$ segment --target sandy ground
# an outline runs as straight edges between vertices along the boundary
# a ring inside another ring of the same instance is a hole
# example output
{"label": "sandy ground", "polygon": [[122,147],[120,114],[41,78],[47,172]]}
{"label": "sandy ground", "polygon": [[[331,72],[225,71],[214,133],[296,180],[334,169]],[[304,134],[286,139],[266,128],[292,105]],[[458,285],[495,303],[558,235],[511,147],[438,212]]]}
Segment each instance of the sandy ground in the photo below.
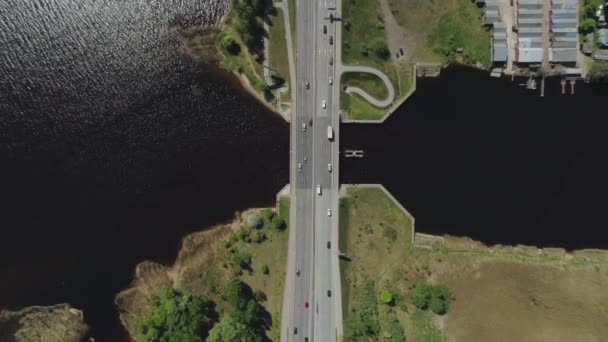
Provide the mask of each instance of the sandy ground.
{"label": "sandy ground", "polygon": [[446,331],[450,341],[606,341],[608,337],[608,292],[606,288],[608,277],[606,269],[597,270],[593,267],[565,270],[555,266],[526,264],[498,261],[467,264],[462,270],[456,267],[437,277],[453,289],[458,296],[445,320]]}
{"label": "sandy ground", "polygon": [[[384,20],[388,41],[389,48],[391,52],[392,59],[403,62],[410,58],[415,47],[415,41],[407,36],[403,28],[399,25],[391,12],[390,6],[387,0],[379,0],[380,6]],[[394,51],[400,48],[404,49],[404,56],[401,56],[397,59]]]}
{"label": "sandy ground", "polygon": [[60,304],[52,306],[34,306],[23,309],[19,311],[12,311],[4,310],[0,311],[0,341],[33,342],[74,342],[81,341],[88,330],[88,326],[84,323],[82,311],[72,308],[67,304]]}

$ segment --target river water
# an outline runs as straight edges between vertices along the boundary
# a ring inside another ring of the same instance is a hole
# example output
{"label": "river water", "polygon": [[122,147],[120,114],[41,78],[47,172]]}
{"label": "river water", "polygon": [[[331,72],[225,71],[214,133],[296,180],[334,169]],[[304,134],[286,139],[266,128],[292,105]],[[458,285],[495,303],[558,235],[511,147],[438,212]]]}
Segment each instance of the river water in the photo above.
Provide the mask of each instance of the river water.
{"label": "river water", "polygon": [[[83,310],[97,340],[118,341],[122,333],[112,302],[114,294],[129,284],[136,263],[146,259],[169,263],[174,258],[182,235],[231,219],[236,210],[272,204],[276,192],[288,182],[289,126],[244,93],[233,77],[211,67],[201,67],[184,54],[168,27],[171,22],[202,23],[218,14],[202,7],[203,1],[103,0],[54,0],[32,1],[2,0],[0,10],[0,309],[68,302]],[[489,242],[582,247],[607,247],[605,216],[608,166],[601,103],[607,92],[598,88],[580,87],[576,96],[551,96],[541,99],[505,82],[475,71],[456,69],[445,71],[439,79],[420,81],[417,93],[384,125],[372,126],[346,125],[341,129],[343,148],[364,148],[367,156],[360,160],[343,160],[341,169],[343,182],[382,182],[416,216],[418,231],[471,236]]]}
{"label": "river water", "polygon": [[608,205],[608,138],[605,123],[605,110],[608,88],[587,85],[579,81],[575,88],[575,95],[560,95],[561,89],[558,79],[548,80],[545,97],[541,98],[538,92],[530,92],[507,80],[489,78],[487,72],[452,66],[435,79],[419,79],[416,93],[382,125],[344,125],[341,129],[341,149],[364,149],[365,158],[341,158],[341,182],[346,183],[382,183],[415,217],[418,232],[474,237],[488,243],[517,244],[564,247],[570,249],[598,247],[608,248],[608,219],[604,213]]}
{"label": "river water", "polygon": [[15,308],[36,304],[43,305],[67,302],[84,310],[86,321],[93,325],[97,339],[115,341],[121,331],[112,302],[114,294],[129,284],[136,263],[143,260],[171,261],[184,234],[233,218],[235,210],[273,204],[274,196],[288,181],[289,129],[285,122],[242,91],[235,78],[211,67],[200,67],[180,51],[178,40],[168,29],[168,23],[177,20],[199,23],[208,17],[200,1],[149,1],[57,0],[33,1],[2,0],[0,7],[0,308]]}

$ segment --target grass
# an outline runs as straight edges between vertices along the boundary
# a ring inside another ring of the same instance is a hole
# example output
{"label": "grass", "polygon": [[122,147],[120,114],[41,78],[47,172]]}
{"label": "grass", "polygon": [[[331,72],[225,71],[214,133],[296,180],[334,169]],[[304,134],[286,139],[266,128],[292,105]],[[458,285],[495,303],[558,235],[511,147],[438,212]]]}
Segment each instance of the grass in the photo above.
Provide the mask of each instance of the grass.
{"label": "grass", "polygon": [[349,94],[341,90],[340,99],[340,108],[348,111],[348,116],[350,119],[365,120],[380,120],[386,115],[386,111],[382,109],[375,107],[358,95],[354,94]]}
{"label": "grass", "polygon": [[[340,226],[339,237],[340,251],[347,255],[340,262],[345,337],[360,327],[356,323],[362,312],[368,312],[369,297],[367,284],[372,283],[378,296],[382,290],[389,290],[396,300],[393,306],[378,303],[377,317],[381,327],[376,337],[394,333],[397,323],[405,333],[407,341],[443,342],[449,337],[455,340],[473,340],[475,336],[511,336],[510,340],[519,340],[538,331],[558,331],[555,336],[574,330],[571,340],[581,336],[605,336],[606,329],[588,323],[601,321],[596,312],[606,304],[606,298],[597,291],[608,276],[608,253],[595,250],[579,251],[568,254],[563,250],[548,248],[497,246],[488,247],[466,238],[419,236],[416,242],[430,248],[413,248],[410,243],[410,221],[379,188],[348,188],[346,197],[340,199]],[[427,310],[422,312],[410,303],[411,292],[418,281],[425,281],[434,285],[444,284],[454,291],[457,300],[452,302],[440,328],[435,322],[438,316]],[[572,312],[580,313],[574,321]],[[530,310],[531,301],[535,308]],[[495,307],[502,307],[498,313]]]}
{"label": "grass", "polygon": [[[386,32],[377,0],[344,0],[342,10],[343,20],[342,41],[342,63],[350,65],[360,65],[373,67],[385,73],[389,78],[395,89],[397,94],[403,93],[399,88],[399,70],[395,63],[389,58],[385,60],[377,55],[375,51],[378,47],[388,47]],[[353,102],[345,102],[342,107],[349,112],[349,117],[353,119],[364,119],[358,114],[364,114],[364,112],[350,106]],[[361,82],[366,83],[364,79],[368,75],[362,74],[357,74],[352,78],[359,77],[363,78]],[[365,45],[368,51],[367,55],[362,54],[362,49]]]}
{"label": "grass", "polygon": [[369,94],[378,99],[381,100],[385,99],[388,95],[388,91],[386,87],[380,78],[372,74],[356,73],[351,72],[343,74],[341,81],[341,86],[346,86],[346,85],[359,87],[364,90]]}
{"label": "grass", "polygon": [[[225,30],[218,34],[216,38],[218,48],[223,57],[223,66],[226,70],[236,72],[246,77],[253,89],[260,93],[263,92],[265,85],[263,78],[263,70],[262,64],[249,53],[244,45],[237,32],[233,28],[228,25]],[[231,36],[241,46],[241,50],[239,54],[233,55],[221,47],[219,42],[226,36]]]}
{"label": "grass", "polygon": [[[284,22],[284,15],[282,10],[278,10],[270,17],[269,34],[269,63],[270,67],[276,70],[279,76],[285,80],[286,85],[290,86],[290,81],[289,66],[287,44],[285,35],[286,33]],[[284,101],[289,101],[291,97],[290,93],[291,89],[290,90],[282,94]]]}
{"label": "grass", "polygon": [[[401,265],[408,255],[411,249],[410,240],[411,221],[385,194],[381,189],[355,188],[348,188],[347,193],[348,197],[340,200],[340,249],[350,261],[343,260],[340,265],[341,269],[343,308],[344,320],[354,319],[353,314],[359,311],[361,307],[365,305],[365,298],[370,296],[364,291],[369,288],[366,284],[373,283],[376,293],[393,285],[388,284],[390,272],[386,272],[394,265]],[[396,236],[394,240],[389,241],[384,235],[385,227],[393,227],[396,231]],[[345,323],[345,337],[353,332],[347,330],[352,326]],[[383,336],[383,330],[386,325],[381,322],[380,336]]]}
{"label": "grass", "polygon": [[388,0],[392,12],[400,26],[409,34],[414,41],[416,47],[413,55],[412,62],[453,62],[455,58],[454,52],[456,48],[460,47],[464,49],[464,62],[471,64],[479,62],[486,66],[490,64],[490,32],[482,27],[481,12],[471,0],[422,1],[416,0]]}
{"label": "grass", "polygon": [[[293,49],[297,49],[296,28],[296,0],[287,0],[288,2],[289,10],[288,8],[289,14],[290,26],[291,32],[290,32],[292,39]],[[294,54],[294,59],[295,57],[295,52]]]}

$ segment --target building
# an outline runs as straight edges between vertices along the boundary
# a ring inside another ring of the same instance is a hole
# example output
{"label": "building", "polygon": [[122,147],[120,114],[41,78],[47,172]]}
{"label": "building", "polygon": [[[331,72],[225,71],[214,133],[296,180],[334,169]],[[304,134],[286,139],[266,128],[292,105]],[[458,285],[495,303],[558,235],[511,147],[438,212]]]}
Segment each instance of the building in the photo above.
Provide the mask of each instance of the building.
{"label": "building", "polygon": [[604,28],[603,28],[599,30],[598,31],[598,42],[601,48],[608,48],[608,29]]}
{"label": "building", "polygon": [[508,58],[507,41],[507,28],[505,23],[501,22],[497,22],[493,24],[492,45],[492,61],[495,63],[506,63]]}
{"label": "building", "polygon": [[483,2],[485,3],[484,11],[484,25],[492,26],[494,23],[499,22],[501,21],[498,1],[494,0],[487,0]]}
{"label": "building", "polygon": [[532,64],[540,64],[543,60],[544,53],[543,48],[543,18],[544,0],[518,0],[516,9],[517,15],[517,31],[518,35],[517,46],[517,60],[519,63]]}
{"label": "building", "polygon": [[579,46],[578,37],[578,13],[577,0],[551,0],[551,11],[550,32],[551,38],[550,42],[549,59],[552,63],[567,64],[576,64]]}

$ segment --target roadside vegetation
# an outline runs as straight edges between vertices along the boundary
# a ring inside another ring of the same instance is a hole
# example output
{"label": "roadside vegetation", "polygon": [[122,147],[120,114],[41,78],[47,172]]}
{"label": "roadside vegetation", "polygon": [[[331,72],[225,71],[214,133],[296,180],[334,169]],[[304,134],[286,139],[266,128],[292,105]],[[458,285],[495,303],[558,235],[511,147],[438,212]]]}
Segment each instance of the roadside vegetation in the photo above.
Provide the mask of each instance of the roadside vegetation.
{"label": "roadside vegetation", "polygon": [[263,25],[264,4],[262,0],[232,0],[232,9],[223,31],[216,36],[216,45],[223,57],[223,67],[230,71],[235,71],[245,77],[256,92],[263,93],[266,100],[268,101],[272,100],[273,95],[269,87],[265,84],[263,76],[263,46],[262,35],[264,34]]}
{"label": "roadside vegetation", "polygon": [[158,288],[149,302],[135,313],[136,323],[135,340],[139,342],[149,341],[254,341],[279,340],[280,316],[287,251],[287,220],[289,213],[289,199],[280,199],[278,215],[268,208],[244,217],[239,228],[222,241],[216,241],[215,249],[209,256],[203,267],[188,276],[188,280],[179,283]]}
{"label": "roadside vegetation", "polygon": [[604,0],[584,0],[584,5],[580,6],[579,21],[579,26],[581,33],[587,34],[596,31],[598,26],[598,18],[596,14],[599,8],[599,6],[604,4]]}
{"label": "roadside vegetation", "polygon": [[345,340],[431,341],[440,342],[450,339],[467,341],[482,338],[488,341],[505,340],[523,340],[540,336],[562,336],[570,340],[578,340],[582,337],[599,340],[608,333],[608,327],[602,324],[607,317],[602,311],[608,304],[608,298],[604,295],[601,284],[608,280],[608,252],[593,250],[568,253],[562,250],[549,248],[542,250],[532,247],[487,246],[466,238],[441,237],[417,234],[415,249],[411,243],[411,222],[381,189],[356,187],[347,189],[347,196],[340,200],[340,251],[343,255],[340,262]]}
{"label": "roadside vegetation", "polygon": [[290,92],[291,92],[287,44],[285,36],[286,32],[284,22],[284,15],[282,10],[275,9],[269,17],[270,18],[269,29],[269,66],[277,72],[273,77],[277,85],[278,84],[286,84],[290,90],[282,94],[283,101],[289,101],[291,98]]}

